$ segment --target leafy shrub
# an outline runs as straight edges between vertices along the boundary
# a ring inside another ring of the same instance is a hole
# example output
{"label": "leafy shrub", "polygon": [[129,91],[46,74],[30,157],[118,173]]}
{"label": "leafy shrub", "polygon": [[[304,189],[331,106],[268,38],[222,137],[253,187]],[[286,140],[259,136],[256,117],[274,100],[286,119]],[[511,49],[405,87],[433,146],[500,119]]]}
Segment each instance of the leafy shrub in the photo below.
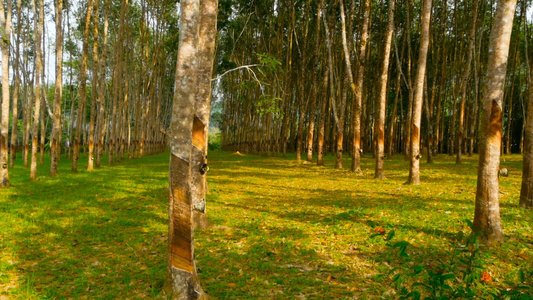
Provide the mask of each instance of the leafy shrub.
{"label": "leafy shrub", "polygon": [[[395,235],[394,231],[390,231],[385,238],[385,233],[380,231],[378,234],[374,233],[371,237],[382,235],[387,247],[395,249],[400,266],[390,269],[389,274],[400,299],[468,299],[478,297],[491,297],[495,299],[533,299],[533,270],[518,270],[518,283],[506,282],[512,288],[505,290],[499,290],[491,285],[492,279],[490,273],[484,270],[484,262],[480,250],[478,238],[482,233],[473,233],[467,236],[463,232],[459,232],[458,237],[461,242],[453,245],[453,250],[447,250],[438,262],[429,264],[416,263],[407,252],[407,248],[412,245],[406,241],[392,242]],[[465,221],[472,230],[474,224],[469,220]]]}
{"label": "leafy shrub", "polygon": [[211,151],[215,150],[219,150],[221,147],[221,135],[220,131],[216,132],[213,132],[209,134],[208,141],[208,149]]}

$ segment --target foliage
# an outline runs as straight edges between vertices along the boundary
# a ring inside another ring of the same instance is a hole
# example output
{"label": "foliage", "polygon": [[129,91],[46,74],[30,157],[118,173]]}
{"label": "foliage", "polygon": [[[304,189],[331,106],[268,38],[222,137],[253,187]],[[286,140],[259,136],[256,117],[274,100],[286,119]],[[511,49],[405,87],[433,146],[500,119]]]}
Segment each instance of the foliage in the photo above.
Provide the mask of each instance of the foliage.
{"label": "foliage", "polygon": [[277,117],[280,117],[281,113],[281,110],[279,104],[278,106],[278,102],[282,101],[282,99],[278,97],[274,97],[270,95],[261,95],[259,100],[256,104],[257,110],[260,116],[262,116],[266,114],[272,114]]}
{"label": "foliage", "polygon": [[210,132],[208,138],[208,147],[209,151],[219,150],[221,146],[221,132],[218,130],[213,130],[213,132]]}
{"label": "foliage", "polygon": [[[484,283],[488,283],[492,281],[490,273],[483,271],[483,262],[480,258],[480,247],[477,239],[482,233],[472,233],[465,238],[464,234],[461,230],[458,235],[461,241],[457,244],[453,244],[453,250],[445,252],[437,261],[425,262],[418,261],[416,262],[412,261],[406,251],[410,243],[403,241],[393,243],[389,242],[387,246],[398,250],[398,256],[400,263],[400,267],[391,269],[390,273],[394,274],[392,281],[399,294],[402,299],[453,299],[472,298],[481,293],[480,288]],[[470,220],[465,220],[472,231],[474,229]],[[394,231],[391,231],[387,240],[391,240],[394,235]],[[410,281],[410,286],[404,284],[405,281]]]}

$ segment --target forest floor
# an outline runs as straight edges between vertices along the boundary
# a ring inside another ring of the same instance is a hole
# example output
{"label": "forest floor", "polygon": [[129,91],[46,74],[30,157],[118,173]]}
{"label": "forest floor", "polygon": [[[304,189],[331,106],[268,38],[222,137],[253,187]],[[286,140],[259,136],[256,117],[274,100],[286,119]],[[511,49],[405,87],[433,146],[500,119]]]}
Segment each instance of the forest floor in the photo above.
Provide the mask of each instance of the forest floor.
{"label": "forest floor", "polygon": [[[533,271],[533,212],[517,207],[521,180],[521,156],[502,156],[502,166],[509,169],[510,177],[501,178],[501,212],[505,241],[502,248],[456,251],[471,231],[464,219],[473,220],[476,183],[477,157],[465,157],[463,165],[455,165],[455,158],[440,154],[431,165],[422,162],[421,186],[404,185],[408,174],[408,163],[399,155],[385,162],[387,180],[373,180],[374,160],[366,156],[362,162],[364,175],[358,176],[346,170],[333,170],[333,157],[326,157],[326,167],[296,163],[293,156],[285,159],[214,151],[210,153],[208,212],[211,227],[196,232],[195,242],[197,264],[203,287],[212,299],[306,299],[397,298],[402,287],[429,295],[430,291],[450,293],[465,285],[462,271],[470,275],[471,288],[483,299],[494,293],[517,291],[532,296],[518,286],[532,284],[526,273]],[[159,155],[121,162],[117,165],[90,172],[70,173],[70,162],[64,158],[60,165],[60,177],[48,177],[48,161],[39,171],[39,181],[29,183],[29,170],[19,164],[9,173],[13,188],[0,191],[0,299],[139,299],[156,297],[164,284],[168,204],[168,152]],[[86,159],[80,159],[80,166],[85,166]],[[346,157],[345,167],[351,162]]]}

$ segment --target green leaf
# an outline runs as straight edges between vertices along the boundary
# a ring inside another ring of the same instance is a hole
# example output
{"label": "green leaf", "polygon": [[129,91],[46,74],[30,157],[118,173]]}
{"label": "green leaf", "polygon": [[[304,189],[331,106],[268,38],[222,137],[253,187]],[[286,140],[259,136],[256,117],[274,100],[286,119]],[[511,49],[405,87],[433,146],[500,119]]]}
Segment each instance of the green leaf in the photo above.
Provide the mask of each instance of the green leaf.
{"label": "green leaf", "polygon": [[385,239],[386,241],[390,241],[395,235],[395,231],[393,230],[391,231],[390,231]]}
{"label": "green leaf", "polygon": [[400,279],[401,275],[399,273],[397,274],[393,277],[392,281],[395,282]]}
{"label": "green leaf", "polygon": [[444,274],[446,275],[442,275],[442,277],[441,277],[443,281],[446,280],[448,280],[456,277],[455,274]]}
{"label": "green leaf", "polygon": [[407,297],[411,297],[410,298],[415,300],[419,300],[421,296],[420,292],[416,291],[413,291],[408,294],[407,293]]}

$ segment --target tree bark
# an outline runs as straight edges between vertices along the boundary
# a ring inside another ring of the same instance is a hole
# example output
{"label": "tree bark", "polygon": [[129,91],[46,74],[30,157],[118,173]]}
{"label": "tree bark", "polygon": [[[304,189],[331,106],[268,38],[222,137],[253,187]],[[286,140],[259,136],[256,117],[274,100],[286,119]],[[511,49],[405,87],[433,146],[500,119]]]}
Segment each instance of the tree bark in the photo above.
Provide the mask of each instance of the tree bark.
{"label": "tree bark", "polygon": [[13,168],[15,164],[17,149],[18,125],[19,114],[18,109],[18,103],[20,92],[20,69],[19,71],[20,63],[20,38],[22,25],[21,24],[22,19],[21,6],[21,0],[17,0],[17,36],[15,48],[15,56],[13,72],[14,72],[14,82],[13,99],[12,116],[11,143],[10,154],[9,167]]}
{"label": "tree bark", "polygon": [[385,41],[383,47],[383,61],[380,79],[378,109],[376,115],[377,120],[375,133],[377,144],[376,154],[375,159],[376,159],[375,174],[374,178],[379,179],[385,179],[384,170],[384,163],[385,155],[384,151],[385,145],[385,130],[386,104],[388,95],[388,91],[387,87],[388,83],[389,66],[392,41],[392,37],[394,29],[394,16],[395,0],[390,0],[388,10],[388,19],[387,30],[385,34]]}
{"label": "tree bark", "polygon": [[432,4],[432,0],[424,0],[421,15],[421,42],[419,55],[417,72],[415,80],[412,120],[411,125],[411,133],[409,154],[410,160],[410,170],[408,182],[409,184],[418,185],[420,184],[420,172],[419,167],[421,155],[420,150],[420,133],[422,107],[424,92],[424,83],[426,75],[426,68],[427,56],[429,45],[429,34]]}
{"label": "tree bark", "polygon": [[168,253],[167,277],[164,289],[167,298],[174,299],[207,299],[200,285],[194,261],[192,209],[192,193],[191,188],[193,183],[190,172],[196,172],[200,170],[192,170],[192,159],[191,151],[193,147],[195,134],[194,126],[195,112],[195,100],[197,93],[197,86],[198,42],[200,15],[199,8],[200,0],[181,0],[180,32],[172,117],[171,122],[170,149],[171,153],[170,158],[169,191],[170,191]]}
{"label": "tree bark", "polygon": [[88,140],[88,166],[87,170],[91,172],[94,168],[94,158],[95,132],[96,106],[97,102],[102,102],[98,99],[99,69],[98,42],[98,27],[99,21],[98,4],[99,0],[94,1],[93,34],[93,64],[92,93],[92,97],[90,115],[89,125]]}
{"label": "tree bark", "polygon": [[106,80],[107,49],[108,29],[108,20],[109,4],[109,0],[104,0],[104,27],[103,33],[102,58],[98,60],[99,70],[98,97],[97,96],[98,110],[98,114],[96,127],[97,135],[97,144],[96,161],[95,165],[98,169],[101,165],[101,158],[103,154],[104,146],[104,141],[106,129],[105,122],[105,106],[106,102],[105,95],[106,88],[105,84]]}
{"label": "tree bark", "polygon": [[313,67],[311,71],[311,88],[309,116],[309,124],[307,138],[307,161],[312,163],[313,157],[313,150],[314,134],[315,126],[316,108],[317,98],[318,84],[314,84],[317,80],[318,67],[318,63],[320,52],[320,46],[319,48],[320,40],[321,19],[322,9],[322,5],[319,3],[317,3],[317,19],[315,33],[315,49]]}
{"label": "tree bark", "polygon": [[192,170],[192,186],[193,220],[195,228],[206,228],[208,224],[206,209],[207,173],[208,136],[209,132],[209,122],[211,103],[211,91],[212,93],[211,81],[215,51],[215,46],[217,31],[217,22],[218,0],[200,0],[200,26],[198,46],[198,54],[199,60],[197,85],[198,89],[195,101],[195,108],[196,114],[194,118],[193,125]]}
{"label": "tree bark", "polygon": [[363,92],[365,64],[366,65],[367,44],[369,40],[369,35],[371,4],[371,0],[365,0],[361,36],[361,40],[359,46],[359,63],[356,74],[355,83],[357,87],[355,94],[355,98],[352,105],[352,158],[351,171],[361,173],[361,165],[360,167],[362,150],[361,143],[361,116]]}
{"label": "tree bark", "polygon": [[512,27],[517,0],[499,0],[492,26],[490,41],[487,72],[483,95],[483,108],[481,126],[480,152],[474,222],[473,221],[474,231],[484,233],[481,237],[489,246],[503,243],[503,234],[501,226],[499,202],[499,184],[498,180],[502,135],[502,103]]}
{"label": "tree bark", "polygon": [[0,188],[10,188],[8,162],[8,144],[10,96],[9,73],[9,46],[11,38],[11,13],[12,9],[11,0],[6,0],[6,6],[4,9],[4,3],[0,3],[0,22],[2,38],[0,42],[0,46],[2,54],[2,98],[0,128],[1,132],[0,137]]}
{"label": "tree bark", "polygon": [[78,161],[79,157],[81,140],[81,133],[84,121],[84,115],[87,93],[86,88],[87,72],[88,42],[92,11],[93,9],[93,0],[89,0],[87,6],[86,20],[85,27],[83,34],[83,49],[82,51],[79,88],[78,111],[77,115],[76,128],[74,139],[74,149],[72,161],[72,172],[77,172]]}
{"label": "tree bark", "polygon": [[523,163],[523,171],[520,198],[520,206],[532,209],[533,207],[533,80],[531,76],[529,78],[528,100],[527,111],[527,121],[524,134]]}
{"label": "tree bark", "polygon": [[36,61],[35,74],[35,91],[34,95],[35,99],[34,116],[32,134],[32,149],[31,154],[30,177],[31,181],[37,180],[37,153],[38,147],[39,123],[41,108],[41,79],[40,79],[42,67],[42,53],[41,49],[42,29],[44,25],[44,7],[43,0],[38,0],[39,8],[37,8],[36,0],[33,0],[34,21]]}
{"label": "tree bark", "polygon": [[55,0],[55,13],[56,35],[56,77],[54,97],[53,126],[51,141],[50,155],[51,157],[50,176],[54,176],[58,175],[57,165],[61,154],[59,150],[60,149],[59,138],[61,131],[61,110],[63,86],[62,79],[62,70],[63,64],[62,51],[63,41],[62,20],[63,0]]}
{"label": "tree bark", "polygon": [[458,138],[457,142],[456,155],[456,164],[461,164],[462,160],[463,144],[465,128],[464,122],[465,118],[465,109],[467,90],[468,82],[470,78],[471,69],[472,61],[474,56],[475,42],[475,36],[477,24],[478,0],[474,0],[473,5],[471,22],[468,35],[468,50],[466,64],[464,74],[461,83],[461,100],[459,118]]}

